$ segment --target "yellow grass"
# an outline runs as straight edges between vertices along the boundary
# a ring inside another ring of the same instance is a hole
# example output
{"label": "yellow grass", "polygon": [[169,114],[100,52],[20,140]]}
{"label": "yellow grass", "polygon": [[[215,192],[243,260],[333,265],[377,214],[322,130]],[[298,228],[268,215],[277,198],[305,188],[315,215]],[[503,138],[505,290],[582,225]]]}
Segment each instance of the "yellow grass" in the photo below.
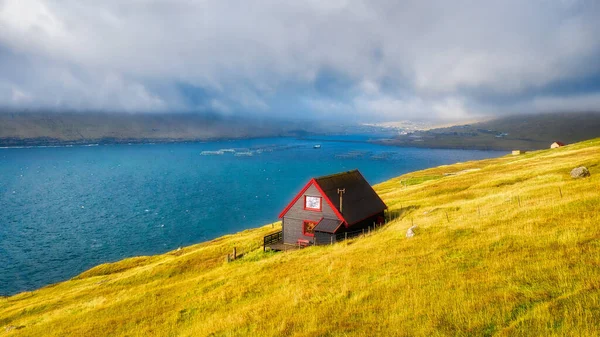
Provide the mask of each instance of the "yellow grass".
{"label": "yellow grass", "polygon": [[[0,336],[96,336],[100,335],[159,336],[424,336],[595,336],[600,332],[600,138],[558,149],[440,167],[413,173],[377,185],[376,189],[390,207],[390,215],[396,219],[370,235],[338,244],[282,253],[262,253],[262,236],[277,229],[277,224],[246,231],[158,256],[133,258],[96,267],[71,280],[0,300]],[[569,177],[570,169],[580,165],[586,165],[593,175],[589,178],[575,180]],[[225,258],[234,246],[247,255],[232,263],[226,263]],[[405,233],[413,222],[419,227],[416,237],[407,240]]]}

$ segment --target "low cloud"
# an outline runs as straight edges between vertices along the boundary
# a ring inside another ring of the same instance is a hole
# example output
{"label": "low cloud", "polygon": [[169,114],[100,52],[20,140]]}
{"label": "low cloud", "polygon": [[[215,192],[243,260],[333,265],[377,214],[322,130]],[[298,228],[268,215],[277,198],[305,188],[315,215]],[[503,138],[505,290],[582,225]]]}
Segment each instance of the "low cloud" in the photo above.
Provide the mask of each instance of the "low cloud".
{"label": "low cloud", "polygon": [[[348,118],[360,120],[392,120],[422,118],[451,120],[490,114],[592,108],[600,89],[600,19],[600,3],[590,0],[503,0],[480,2],[466,1],[356,1],[350,0],[285,2],[270,0],[254,3],[225,0],[216,1],[158,0],[149,1],[91,0],[0,0],[0,104],[6,107],[122,111],[211,111],[229,114],[249,114],[306,117]],[[561,90],[565,82],[578,89]]]}
{"label": "low cloud", "polygon": [[600,93],[595,93],[593,94],[587,94],[564,97],[536,97],[532,102],[532,110],[542,112],[569,111],[578,111],[583,112],[600,111]]}

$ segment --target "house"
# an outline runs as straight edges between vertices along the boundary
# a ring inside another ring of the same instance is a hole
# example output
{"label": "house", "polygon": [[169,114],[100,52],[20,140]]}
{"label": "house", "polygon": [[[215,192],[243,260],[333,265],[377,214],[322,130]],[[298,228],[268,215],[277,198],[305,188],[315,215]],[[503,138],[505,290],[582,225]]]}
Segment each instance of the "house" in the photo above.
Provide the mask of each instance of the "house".
{"label": "house", "polygon": [[329,244],[360,232],[365,229],[384,222],[384,212],[387,207],[370,185],[358,170],[353,170],[345,172],[311,179],[291,201],[279,215],[282,220],[282,231],[279,239],[283,244],[296,245],[300,243],[309,244]]}
{"label": "house", "polygon": [[565,146],[565,144],[559,141],[555,141],[555,142],[551,144],[550,148],[552,149],[557,148],[564,146]]}
{"label": "house", "polygon": [[512,153],[512,155],[519,155],[525,153],[525,151],[519,150],[513,150]]}

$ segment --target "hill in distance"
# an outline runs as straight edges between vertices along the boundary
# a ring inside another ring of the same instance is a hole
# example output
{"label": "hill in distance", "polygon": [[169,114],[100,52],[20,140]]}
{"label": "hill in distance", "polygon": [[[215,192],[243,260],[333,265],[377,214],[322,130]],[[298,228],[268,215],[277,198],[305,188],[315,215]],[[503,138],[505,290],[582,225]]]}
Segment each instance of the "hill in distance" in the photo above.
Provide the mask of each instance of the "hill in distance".
{"label": "hill in distance", "polygon": [[555,141],[560,141],[569,144],[600,136],[600,112],[572,112],[570,113],[561,113],[530,115],[516,115],[470,124],[461,125],[411,132],[381,142],[390,145],[435,148],[456,148],[490,150],[534,150],[547,148]]}
{"label": "hill in distance", "polygon": [[[597,336],[600,328],[600,138],[556,149],[438,167],[401,176],[374,186],[389,208],[387,225],[365,236],[335,244],[282,253],[262,252],[262,237],[280,228],[278,223],[234,234],[160,255],[130,258],[119,262],[100,265],[70,280],[0,300],[0,333],[4,336],[150,336],[516,336]],[[588,167],[592,177],[573,180],[568,173],[580,164]],[[235,247],[245,256],[231,263],[225,263],[225,257]],[[404,234],[413,223],[418,226],[417,236],[409,239]]]}
{"label": "hill in distance", "polygon": [[84,113],[68,112],[24,112],[14,113],[2,112],[0,116],[0,146],[55,145],[100,143],[128,143],[202,141],[206,140],[305,135],[310,132],[317,133],[329,130],[330,125],[312,125],[299,121],[284,121],[269,119],[249,118],[211,114],[187,113],[138,113],[140,114],[89,112]]}

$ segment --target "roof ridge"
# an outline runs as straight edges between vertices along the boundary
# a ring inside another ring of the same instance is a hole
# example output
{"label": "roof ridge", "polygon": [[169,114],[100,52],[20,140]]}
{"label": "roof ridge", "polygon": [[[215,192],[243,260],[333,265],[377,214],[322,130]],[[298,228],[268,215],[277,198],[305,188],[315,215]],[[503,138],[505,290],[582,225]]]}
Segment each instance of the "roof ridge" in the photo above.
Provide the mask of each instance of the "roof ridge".
{"label": "roof ridge", "polygon": [[353,169],[346,171],[324,176],[313,178],[316,180],[318,180],[330,178],[334,177],[348,174],[356,172],[359,172],[358,169]]}

